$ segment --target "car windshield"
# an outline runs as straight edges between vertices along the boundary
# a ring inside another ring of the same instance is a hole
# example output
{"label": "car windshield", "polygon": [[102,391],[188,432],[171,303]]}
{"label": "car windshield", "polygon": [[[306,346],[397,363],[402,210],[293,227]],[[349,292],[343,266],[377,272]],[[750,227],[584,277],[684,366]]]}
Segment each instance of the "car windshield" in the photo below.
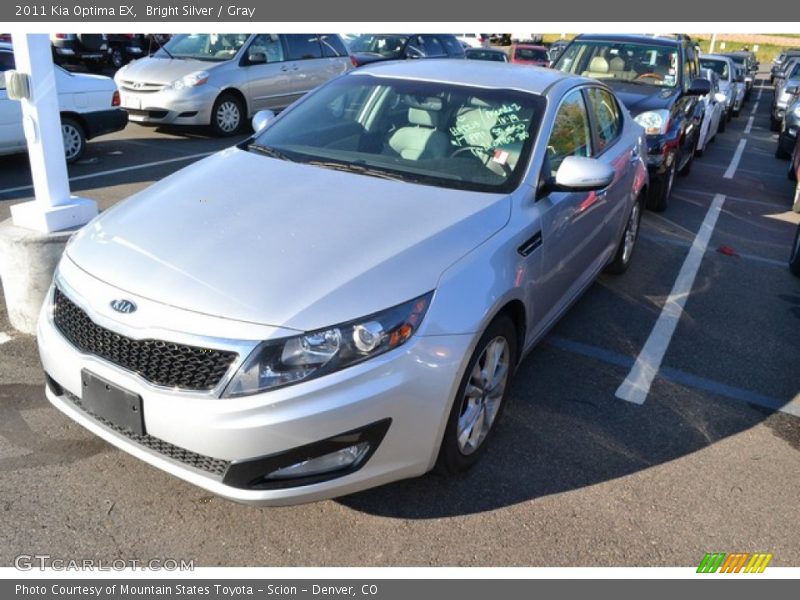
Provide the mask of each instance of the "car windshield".
{"label": "car windshield", "polygon": [[470,59],[484,60],[489,61],[506,62],[506,56],[503,52],[497,51],[477,49],[468,49],[466,52],[466,57]]}
{"label": "car windshield", "polygon": [[796,62],[788,75],[789,80],[790,79],[795,79],[799,77],[800,77],[800,61]]}
{"label": "car windshield", "polygon": [[701,69],[710,69],[717,73],[723,80],[727,80],[729,77],[729,64],[724,60],[700,59]]}
{"label": "car windshield", "polygon": [[351,43],[350,48],[352,52],[366,52],[378,54],[385,58],[400,58],[409,36],[392,34],[380,35],[365,34],[359,36]]}
{"label": "car windshield", "polygon": [[542,49],[528,48],[523,48],[519,47],[515,49],[515,57],[519,59],[527,60],[548,61],[548,56],[546,50]]}
{"label": "car windshield", "polygon": [[632,83],[672,88],[678,85],[679,75],[677,47],[658,44],[649,44],[645,42],[583,41],[576,39],[560,56],[554,68],[566,72],[606,80],[617,80]]}
{"label": "car windshield", "polygon": [[321,88],[281,116],[250,143],[248,149],[276,158],[371,176],[456,189],[495,192],[510,192],[517,186],[524,172],[546,101],[540,96],[513,90],[477,88],[440,83],[384,78],[364,74],[343,77]]}
{"label": "car windshield", "polygon": [[250,34],[221,33],[223,34],[179,34],[174,36],[160,49],[153,55],[159,58],[195,59],[207,61],[220,62],[232,59],[247,40]]}

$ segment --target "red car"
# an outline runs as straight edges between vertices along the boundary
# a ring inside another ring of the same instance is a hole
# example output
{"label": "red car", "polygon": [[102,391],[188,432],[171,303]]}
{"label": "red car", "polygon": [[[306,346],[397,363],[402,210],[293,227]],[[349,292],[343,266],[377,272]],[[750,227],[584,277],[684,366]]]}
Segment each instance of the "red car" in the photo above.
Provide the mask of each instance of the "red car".
{"label": "red car", "polygon": [[549,56],[547,50],[544,46],[527,44],[516,44],[511,46],[510,53],[510,61],[511,63],[535,66],[548,67],[550,63]]}

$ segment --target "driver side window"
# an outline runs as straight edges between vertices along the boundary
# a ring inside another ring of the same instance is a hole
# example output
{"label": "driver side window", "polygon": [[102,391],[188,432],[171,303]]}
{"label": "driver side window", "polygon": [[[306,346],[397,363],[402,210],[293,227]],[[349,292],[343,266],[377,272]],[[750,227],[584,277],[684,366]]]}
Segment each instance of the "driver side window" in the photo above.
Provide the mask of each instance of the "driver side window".
{"label": "driver side window", "polygon": [[574,90],[567,95],[557,112],[547,148],[547,161],[550,171],[549,175],[553,177],[566,156],[575,156],[588,157],[592,155],[590,124],[583,95],[581,90]]}
{"label": "driver side window", "polygon": [[281,62],[285,60],[283,48],[279,36],[275,34],[259,34],[253,40],[248,50],[248,57],[258,54],[264,54],[267,63]]}

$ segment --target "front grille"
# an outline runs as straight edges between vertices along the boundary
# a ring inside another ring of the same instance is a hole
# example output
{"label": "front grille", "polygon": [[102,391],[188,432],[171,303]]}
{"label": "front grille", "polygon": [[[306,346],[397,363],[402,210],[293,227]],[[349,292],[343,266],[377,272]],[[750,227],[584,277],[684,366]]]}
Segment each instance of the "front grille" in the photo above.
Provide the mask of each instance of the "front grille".
{"label": "front grille", "polygon": [[154,93],[163,90],[167,85],[167,84],[152,82],[137,82],[130,80],[120,80],[120,89],[125,92],[142,93]]}
{"label": "front grille", "polygon": [[61,388],[65,397],[80,410],[95,420],[117,433],[138,444],[156,452],[165,457],[216,476],[221,479],[230,465],[230,461],[205,456],[174,445],[148,434],[140,435],[133,432],[126,428],[121,427],[94,413],[86,408],[77,396]]}
{"label": "front grille", "polygon": [[106,329],[93,322],[83,310],[67,298],[57,287],[54,302],[54,322],[59,331],[75,346],[83,352],[95,355],[141,376],[146,380],[156,385],[187,390],[204,391],[215,389],[238,356],[235,352],[197,347],[160,340],[135,340]]}

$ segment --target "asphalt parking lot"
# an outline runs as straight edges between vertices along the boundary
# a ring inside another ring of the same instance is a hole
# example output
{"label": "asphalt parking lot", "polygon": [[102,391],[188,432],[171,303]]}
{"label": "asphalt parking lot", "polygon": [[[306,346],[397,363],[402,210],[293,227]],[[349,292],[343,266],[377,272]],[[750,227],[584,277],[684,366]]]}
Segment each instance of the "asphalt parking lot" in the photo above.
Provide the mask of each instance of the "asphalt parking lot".
{"label": "asphalt parking lot", "polygon": [[[758,84],[743,112],[676,183],[668,211],[645,214],[642,235],[630,270],[622,277],[602,276],[521,366],[498,434],[483,461],[463,478],[424,476],[335,500],[288,508],[252,508],[219,499],[134,459],[83,430],[47,403],[33,338],[14,333],[0,309],[0,564],[11,565],[16,554],[46,553],[62,558],[145,559],[163,557],[193,559],[201,566],[693,566],[708,552],[772,552],[775,566],[800,565],[798,481],[800,476],[800,281],[788,272],[786,261],[798,216],[789,210],[793,186],[786,178],[787,163],[773,158],[776,135],[768,131],[772,89]],[[74,192],[95,198],[103,209],[201,157],[235,141],[210,139],[198,132],[159,131],[131,124],[124,131],[89,143],[84,160],[69,168]],[[713,202],[720,211],[661,366],[642,404],[625,401],[615,395],[646,345]],[[9,217],[9,206],[31,194],[26,157],[0,159],[0,220]]]}

